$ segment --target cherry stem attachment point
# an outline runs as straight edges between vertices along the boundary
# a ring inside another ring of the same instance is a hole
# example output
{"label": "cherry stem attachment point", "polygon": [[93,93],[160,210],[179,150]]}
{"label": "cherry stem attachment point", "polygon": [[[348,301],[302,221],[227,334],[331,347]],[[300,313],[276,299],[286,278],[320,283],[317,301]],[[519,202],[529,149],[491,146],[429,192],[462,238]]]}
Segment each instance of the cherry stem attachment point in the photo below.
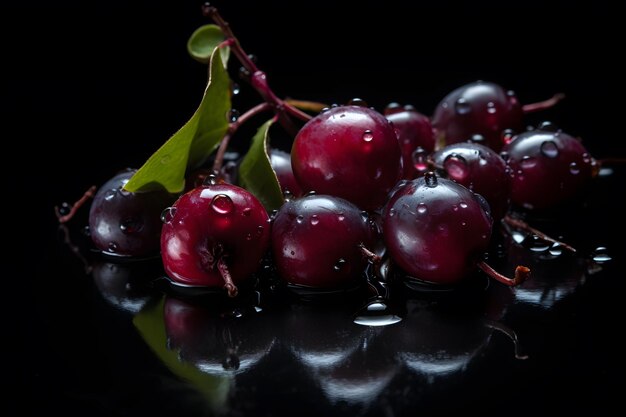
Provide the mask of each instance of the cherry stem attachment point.
{"label": "cherry stem attachment point", "polygon": [[381,261],[381,257],[377,255],[373,252],[366,248],[364,244],[362,242],[360,245],[359,243],[359,248],[362,254],[368,261],[369,262],[375,265],[379,264]]}
{"label": "cherry stem attachment point", "polygon": [[494,279],[508,286],[516,286],[522,283],[527,280],[530,275],[530,268],[523,266],[517,266],[515,270],[515,274],[513,279],[503,275],[496,271],[489,265],[486,262],[482,261],[478,263],[478,267],[489,276]]}
{"label": "cherry stem attachment point", "polygon": [[233,283],[232,277],[225,262],[224,261],[223,257],[220,257],[217,263],[217,268],[221,276],[225,283],[223,288],[227,290],[228,296],[232,298],[236,297],[238,294],[238,290],[237,286]]}
{"label": "cherry stem attachment point", "polygon": [[576,249],[570,245],[563,242],[555,239],[547,235],[539,230],[532,227],[522,220],[507,215],[502,219],[506,224],[514,228],[522,230],[531,233],[544,240],[561,246],[565,249],[573,253],[576,253]]}
{"label": "cherry stem attachment point", "polygon": [[95,195],[96,189],[95,185],[89,188],[83,195],[80,199],[75,202],[70,208],[68,213],[64,215],[61,213],[59,207],[57,206],[54,207],[55,213],[58,219],[59,223],[63,224],[71,220],[76,213],[79,208],[85,204],[87,200]]}
{"label": "cherry stem attachment point", "polygon": [[545,110],[554,106],[565,98],[565,94],[561,93],[557,93],[552,97],[546,100],[534,103],[523,105],[522,108],[523,113],[530,113]]}

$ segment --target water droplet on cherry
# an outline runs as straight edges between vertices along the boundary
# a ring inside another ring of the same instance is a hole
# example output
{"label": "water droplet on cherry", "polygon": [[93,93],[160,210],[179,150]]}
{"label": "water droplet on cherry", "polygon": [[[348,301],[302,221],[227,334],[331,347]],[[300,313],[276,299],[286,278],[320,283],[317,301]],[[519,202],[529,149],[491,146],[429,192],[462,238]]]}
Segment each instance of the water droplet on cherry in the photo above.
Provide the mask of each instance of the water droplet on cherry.
{"label": "water droplet on cherry", "polygon": [[222,215],[228,214],[232,212],[234,208],[234,203],[228,195],[224,194],[216,194],[212,199],[210,205],[211,209],[215,212]]}
{"label": "water droplet on cherry", "polygon": [[471,110],[471,106],[469,102],[465,99],[461,97],[455,103],[455,110],[457,114],[461,115],[468,114]]}
{"label": "water droplet on cherry", "polygon": [[540,152],[545,156],[549,158],[555,158],[558,156],[559,152],[558,148],[555,142],[550,140],[543,142],[540,146]]}
{"label": "water droplet on cherry", "polygon": [[176,213],[176,207],[166,207],[161,213],[160,218],[163,223],[170,223],[173,219]]}
{"label": "water droplet on cherry", "polygon": [[362,137],[365,142],[370,142],[372,141],[374,137],[372,131],[370,130],[366,130],[363,134],[363,136]]}

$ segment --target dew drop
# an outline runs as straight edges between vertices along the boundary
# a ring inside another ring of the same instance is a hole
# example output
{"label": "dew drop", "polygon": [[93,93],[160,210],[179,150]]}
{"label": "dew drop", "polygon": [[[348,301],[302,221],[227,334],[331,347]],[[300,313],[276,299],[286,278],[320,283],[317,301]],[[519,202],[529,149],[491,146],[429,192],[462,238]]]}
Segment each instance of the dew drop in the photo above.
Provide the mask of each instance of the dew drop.
{"label": "dew drop", "polygon": [[256,230],[256,234],[259,236],[262,236],[264,231],[264,227],[260,225],[259,225]]}
{"label": "dew drop", "polygon": [[438,184],[437,178],[435,173],[431,171],[428,171],[424,176],[426,185],[431,188],[436,187]]}
{"label": "dew drop", "polygon": [[211,209],[218,214],[224,215],[232,212],[234,208],[234,203],[228,195],[224,194],[216,194],[212,199],[210,205]]}
{"label": "dew drop", "polygon": [[526,237],[527,236],[522,233],[518,231],[513,231],[511,234],[512,239],[517,243],[520,244],[525,240]]}
{"label": "dew drop", "polygon": [[59,206],[58,213],[62,216],[64,216],[69,214],[71,210],[71,207],[69,203],[65,202],[63,202],[60,207]]}
{"label": "dew drop", "polygon": [[353,98],[347,102],[349,103],[347,104],[363,107],[368,107],[367,103],[362,99],[360,98]]}
{"label": "dew drop", "polygon": [[396,209],[395,208],[391,208],[388,213],[389,217],[393,217],[395,215],[396,211]]}
{"label": "dew drop", "polygon": [[284,190],[283,194],[283,198],[285,202],[293,201],[294,197],[293,193],[288,190]]}
{"label": "dew drop", "polygon": [[500,157],[506,162],[508,162],[510,159],[510,154],[508,152],[504,151],[503,150],[500,154]]}
{"label": "dew drop", "polygon": [[563,253],[563,249],[561,245],[559,243],[555,243],[550,247],[549,252],[552,256],[558,257],[559,256]]}
{"label": "dew drop", "polygon": [[428,163],[427,159],[428,153],[423,147],[418,146],[412,153],[412,160],[415,168],[418,172],[422,173],[428,169]]}
{"label": "dew drop", "polygon": [[572,175],[576,175],[580,173],[580,168],[576,162],[571,162],[569,166],[569,170]]}
{"label": "dew drop", "polygon": [[555,124],[549,121],[544,121],[539,124],[538,129],[540,130],[552,132],[557,132],[559,129]]}
{"label": "dew drop", "polygon": [[397,113],[402,111],[402,108],[400,104],[396,102],[391,102],[385,107],[384,112],[385,115],[389,115]]}
{"label": "dew drop", "polygon": [[338,212],[338,220],[340,221],[344,221],[345,219],[345,214],[344,212],[340,212],[339,214]]}
{"label": "dew drop", "polygon": [[108,252],[115,253],[117,251],[118,247],[117,243],[115,242],[110,242],[108,246]]}
{"label": "dew drop", "polygon": [[464,98],[460,97],[455,103],[455,110],[457,114],[461,115],[468,114],[471,110],[471,106],[469,102]]}
{"label": "dew drop", "polygon": [[119,226],[121,231],[125,234],[133,234],[139,232],[143,227],[143,223],[140,219],[136,218],[128,218],[121,221]]}
{"label": "dew drop", "polygon": [[425,214],[428,210],[427,206],[426,204],[422,202],[423,203],[419,203],[417,207],[417,212],[421,214]]}
{"label": "dew drop", "polygon": [[459,207],[455,204],[453,205],[452,206],[452,210],[456,212],[457,210],[458,212]]}
{"label": "dew drop", "polygon": [[447,109],[449,107],[449,103],[446,101],[445,101],[441,103],[441,107],[444,109]]}
{"label": "dew drop", "polygon": [[82,230],[83,235],[89,237],[91,236],[91,231],[89,226],[85,226]]}
{"label": "dew drop", "polygon": [[321,109],[320,113],[325,113],[329,111],[330,109],[329,107],[325,107]]}
{"label": "dew drop", "polygon": [[341,258],[334,264],[333,269],[336,271],[340,271],[344,266],[347,262],[345,259]]}
{"label": "dew drop", "polygon": [[371,130],[367,130],[363,133],[362,137],[365,142],[370,142],[372,141],[374,137],[372,132]]}
{"label": "dew drop", "polygon": [[459,203],[459,206],[464,209],[468,207],[468,204],[467,203],[462,201],[462,202]]}
{"label": "dew drop", "polygon": [[531,251],[536,252],[544,252],[551,248],[551,244],[543,239],[535,235],[532,235],[524,241],[524,245],[528,247]]}
{"label": "dew drop", "polygon": [[582,156],[583,162],[587,164],[591,163],[592,159],[588,153],[583,153]]}
{"label": "dew drop", "polygon": [[236,122],[239,117],[240,117],[240,113],[239,111],[235,109],[232,109],[229,111],[228,118],[231,123],[234,122]]}
{"label": "dew drop", "polygon": [[117,193],[118,190],[116,189],[110,189],[105,192],[104,199],[107,201],[109,201],[113,199]]}
{"label": "dew drop", "polygon": [[495,114],[497,110],[494,103],[492,102],[488,102],[487,105],[487,112],[490,114]]}
{"label": "dew drop", "polygon": [[543,155],[549,158],[555,158],[558,156],[559,152],[558,148],[555,142],[550,140],[546,141],[544,141],[540,146],[540,150]]}
{"label": "dew drop", "polygon": [[508,144],[512,142],[515,136],[515,132],[511,129],[506,129],[502,132],[501,137],[502,141],[504,144]]}
{"label": "dew drop", "polygon": [[177,209],[176,207],[166,207],[161,213],[160,218],[163,223],[170,223],[173,219],[176,213]]}
{"label": "dew drop", "polygon": [[242,210],[242,215],[246,217],[249,217],[251,215],[252,209],[248,207]]}
{"label": "dew drop", "polygon": [[520,164],[523,168],[528,169],[529,169],[533,167],[537,164],[537,160],[533,157],[526,155],[524,156],[523,156],[521,161]]}
{"label": "dew drop", "polygon": [[369,219],[369,215],[367,211],[361,211],[360,214],[360,216],[364,222],[369,222],[370,218]]}
{"label": "dew drop", "polygon": [[311,219],[310,220],[311,225],[317,225],[319,222],[319,217],[316,215],[312,215]]}
{"label": "dew drop", "polygon": [[479,134],[473,134],[470,139],[470,142],[474,143],[483,144],[485,143],[485,139],[483,135]]}
{"label": "dew drop", "polygon": [[231,87],[231,90],[233,95],[237,95],[241,92],[241,88],[240,88],[239,84],[235,83],[233,83]]}
{"label": "dew drop", "polygon": [[304,216],[302,215],[297,215],[296,219],[297,223],[301,224],[304,220]]}
{"label": "dew drop", "polygon": [[444,163],[444,168],[446,172],[450,178],[456,181],[461,181],[465,180],[469,173],[469,168],[467,162],[464,157],[456,153],[452,153],[445,158]]}
{"label": "dew drop", "polygon": [[252,234],[250,233],[249,232],[246,236],[246,240],[250,241],[251,239],[252,241]]}
{"label": "dew drop", "polygon": [[592,253],[592,260],[597,263],[604,263],[609,261],[613,258],[609,255],[606,247],[600,246],[595,249]]}

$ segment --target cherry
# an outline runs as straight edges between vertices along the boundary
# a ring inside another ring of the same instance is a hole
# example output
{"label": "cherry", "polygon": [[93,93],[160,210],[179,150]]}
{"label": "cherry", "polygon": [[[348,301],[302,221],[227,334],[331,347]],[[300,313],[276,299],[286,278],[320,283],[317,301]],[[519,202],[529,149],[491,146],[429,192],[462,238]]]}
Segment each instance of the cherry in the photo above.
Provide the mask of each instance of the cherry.
{"label": "cherry", "polygon": [[476,81],[462,86],[449,93],[437,106],[432,119],[433,124],[437,138],[447,144],[462,142],[472,138],[483,140],[484,144],[499,152],[503,145],[502,135],[507,135],[506,130],[518,132],[523,128],[523,114],[551,107],[561,99],[563,95],[556,95],[552,98],[543,102],[525,105],[521,104],[513,91],[506,91],[498,84],[480,81]]}
{"label": "cherry", "polygon": [[511,180],[506,162],[500,155],[485,145],[469,142],[462,142],[448,145],[435,152],[430,156],[430,160],[442,175],[462,185],[479,194],[486,199],[489,204],[492,218],[497,221],[503,218],[509,209],[511,188]]}
{"label": "cherry", "polygon": [[165,210],[162,216],[164,222],[161,238],[161,249],[163,264],[167,275],[176,282],[184,284],[212,287],[225,287],[231,297],[238,295],[236,284],[247,282],[258,268],[262,258],[269,246],[269,217],[265,209],[255,196],[243,188],[231,184],[223,183],[205,185],[194,189],[181,196],[172,207]]}
{"label": "cherry", "polygon": [[326,289],[346,287],[357,282],[362,276],[369,259],[375,259],[375,255],[368,253],[366,247],[371,247],[375,237],[375,230],[366,213],[361,211],[357,206],[341,198],[333,196],[312,194],[293,200],[285,202],[277,212],[272,225],[272,245],[274,261],[280,276],[287,283],[300,286]]}
{"label": "cherry", "polygon": [[426,116],[416,111],[414,107],[409,105],[403,107],[396,103],[391,103],[386,108],[384,112],[385,117],[393,123],[400,145],[403,162],[403,178],[410,179],[422,174],[426,169],[425,157],[435,149],[435,139],[430,119]]}
{"label": "cherry", "polygon": [[270,151],[270,162],[273,169],[276,174],[283,193],[288,193],[295,197],[299,197],[303,194],[300,186],[297,182],[293,173],[291,162],[291,155],[284,151],[273,148]]}
{"label": "cherry", "polygon": [[319,114],[306,123],[297,134],[293,143],[291,153],[294,175],[305,192],[314,191],[320,194],[334,195],[345,199],[366,210],[375,210],[383,205],[389,192],[400,178],[402,174],[401,150],[393,126],[382,114],[369,108],[355,105],[347,105],[332,108]]}
{"label": "cherry", "polygon": [[437,177],[434,172],[427,172],[425,176],[405,183],[397,189],[388,202],[383,211],[383,236],[390,256],[401,269],[414,279],[435,284],[458,284],[477,266],[494,278],[508,285],[516,285],[525,279],[528,272],[527,268],[517,267],[515,280],[509,279],[498,274],[490,267],[480,260],[489,245],[492,228],[492,219],[488,212],[488,206],[484,199],[463,186],[451,180]]}
{"label": "cherry", "polygon": [[117,174],[102,185],[95,195],[89,213],[89,227],[91,239],[98,249],[109,255],[132,257],[142,257],[158,254],[161,229],[160,212],[175,200],[175,196],[164,191],[156,191],[135,193],[127,192],[122,188],[137,170],[127,170]]}
{"label": "cherry", "polygon": [[511,199],[513,204],[528,209],[541,209],[548,208],[569,200],[576,196],[591,179],[597,167],[597,163],[590,155],[580,141],[563,132],[547,130],[547,126],[544,122],[544,127],[539,129],[525,132],[514,137],[512,141],[502,149],[513,172]]}

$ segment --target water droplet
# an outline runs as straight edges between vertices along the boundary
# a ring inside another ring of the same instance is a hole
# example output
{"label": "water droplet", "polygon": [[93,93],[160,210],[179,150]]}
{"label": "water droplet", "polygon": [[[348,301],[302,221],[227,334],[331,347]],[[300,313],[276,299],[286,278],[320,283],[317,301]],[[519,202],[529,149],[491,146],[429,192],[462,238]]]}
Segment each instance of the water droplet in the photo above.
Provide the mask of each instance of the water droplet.
{"label": "water droplet", "polygon": [[465,202],[461,201],[459,204],[460,207],[464,209],[468,207],[468,204]]}
{"label": "water droplet", "polygon": [[316,215],[312,215],[311,219],[310,220],[311,225],[317,225],[319,222],[319,217]]}
{"label": "water droplet", "polygon": [[583,162],[588,164],[591,163],[592,159],[588,153],[583,153],[582,156]]}
{"label": "water droplet", "polygon": [[363,134],[363,136],[362,137],[365,142],[370,142],[372,141],[374,137],[372,131],[370,130],[366,130]]}
{"label": "water droplet", "polygon": [[369,219],[369,215],[367,211],[361,211],[360,214],[361,217],[364,222],[369,222],[370,218]]}
{"label": "water droplet", "polygon": [[249,78],[251,74],[250,73],[245,67],[241,66],[238,71],[239,75],[239,77],[243,79],[247,79]]}
{"label": "water droplet", "polygon": [[544,121],[539,124],[538,129],[540,130],[552,132],[557,132],[559,129],[555,124],[549,121]]}
{"label": "water droplet", "polygon": [[543,155],[549,158],[556,158],[559,154],[559,150],[555,142],[550,140],[548,140],[543,142],[540,146],[540,150]]}
{"label": "water droplet", "polygon": [[412,160],[415,168],[418,172],[422,173],[428,169],[428,159],[427,161],[428,152],[422,147],[418,146],[412,153]]}
{"label": "water droplet", "polygon": [[452,210],[456,212],[457,210],[458,212],[459,207],[455,204],[452,205]]}
{"label": "water droplet", "polygon": [[508,90],[506,93],[507,96],[510,97],[516,97],[516,94],[514,90]]}
{"label": "water droplet", "polygon": [[262,236],[264,231],[264,227],[261,225],[259,225],[256,230],[256,234],[259,236]]}
{"label": "water droplet", "polygon": [[224,194],[216,194],[212,199],[210,205],[211,209],[215,212],[222,215],[231,213],[234,208],[234,203],[228,195]]}
{"label": "water droplet", "polygon": [[233,122],[236,122],[237,120],[240,116],[240,112],[236,109],[232,109],[229,111],[228,118],[231,123]]}
{"label": "water droplet", "polygon": [[513,231],[511,234],[512,239],[517,243],[520,244],[525,240],[526,237],[527,236],[518,231]]}
{"label": "water droplet", "polygon": [[304,216],[302,215],[297,215],[296,219],[297,223],[302,223],[304,220]]}
{"label": "water droplet", "polygon": [[550,247],[549,252],[550,254],[556,257],[560,256],[563,252],[563,250],[562,246],[558,243],[555,243]]}
{"label": "water droplet", "polygon": [[246,217],[249,217],[251,215],[252,209],[248,207],[242,210],[242,215]]}
{"label": "water droplet", "polygon": [[533,167],[537,164],[537,162],[536,158],[526,155],[524,156],[523,156],[521,161],[520,164],[523,168],[528,169],[529,169]]}
{"label": "water droplet", "polygon": [[479,134],[473,134],[470,139],[470,142],[475,143],[483,144],[485,143],[485,139],[483,135]]}
{"label": "water droplet", "polygon": [[490,114],[495,114],[497,110],[494,103],[492,102],[488,102],[487,105],[487,112]]}
{"label": "water droplet", "polygon": [[82,230],[83,235],[89,237],[91,236],[91,231],[89,226],[84,226],[84,228]]}
{"label": "water droplet", "polygon": [[441,107],[444,109],[447,109],[449,107],[449,103],[446,101],[445,101],[441,103]]}
{"label": "water droplet", "polygon": [[469,113],[471,110],[471,106],[469,102],[464,98],[460,97],[455,103],[455,110],[457,114],[462,115]]}
{"label": "water droplet", "polygon": [[349,103],[347,104],[363,107],[368,107],[367,103],[363,100],[359,98],[353,98],[347,102]]}
{"label": "water droplet", "polygon": [[543,239],[535,235],[531,235],[524,241],[524,245],[534,252],[544,252],[548,250],[551,246],[551,244]]}
{"label": "water droplet", "polygon": [[467,162],[464,157],[456,153],[452,153],[445,158],[444,163],[444,168],[446,172],[450,178],[456,181],[461,181],[465,180],[469,173],[469,168]]}
{"label": "water droplet", "polygon": [[251,239],[252,241],[252,234],[250,233],[249,232],[246,236],[246,240],[250,241]]}
{"label": "water droplet", "polygon": [[508,152],[504,151],[503,150],[500,154],[500,157],[506,162],[508,162],[510,158],[510,154]]}
{"label": "water droplet", "polygon": [[239,84],[235,83],[232,83],[231,88],[232,93],[233,95],[237,95],[241,92],[241,88],[240,88]]}
{"label": "water droplet", "polygon": [[294,197],[293,193],[286,189],[285,189],[283,193],[283,198],[285,202],[293,201]]}
{"label": "water droplet", "polygon": [[417,205],[417,212],[421,214],[425,214],[428,211],[427,206],[426,204],[422,202]]}
{"label": "water droplet", "polygon": [[110,189],[105,192],[104,199],[107,201],[109,201],[113,199],[117,193],[118,190],[116,189]]}
{"label": "water droplet", "polygon": [[397,113],[402,111],[402,108],[400,104],[396,102],[391,102],[385,107],[384,112],[385,115],[389,115]]}
{"label": "water droplet", "polygon": [[329,107],[325,107],[321,109],[320,113],[325,113],[329,111],[330,109]]}
{"label": "water droplet", "polygon": [[466,221],[462,221],[461,224],[462,227],[467,226],[467,222]]}
{"label": "water droplet", "polygon": [[173,219],[176,213],[177,209],[176,207],[166,207],[161,213],[160,218],[163,223],[170,223]]}
{"label": "water droplet", "polygon": [[580,173],[580,168],[576,162],[571,162],[569,166],[569,170],[571,174],[576,175]]}
{"label": "water droplet", "polygon": [[331,104],[331,108],[336,108],[340,106],[336,103],[332,103],[334,104]]}
{"label": "water droplet", "polygon": [[338,215],[338,220],[340,221],[344,221],[345,219],[345,213],[343,212],[339,212]]}
{"label": "water droplet", "polygon": [[438,184],[437,178],[435,173],[431,171],[428,171],[424,176],[426,185],[432,188],[437,186]]}
{"label": "water droplet", "polygon": [[336,271],[340,271],[344,266],[347,262],[345,259],[341,258],[334,264],[333,269]]}
{"label": "water droplet", "polygon": [[117,243],[115,242],[110,242],[108,246],[108,252],[115,253],[117,251],[118,247]]}
{"label": "water droplet", "polygon": [[606,247],[600,246],[595,249],[592,253],[592,258],[594,262],[599,263],[604,263],[609,261],[613,258],[609,255]]}
{"label": "water droplet", "polygon": [[502,132],[501,137],[502,141],[504,144],[508,144],[512,142],[515,136],[515,132],[511,129],[506,129]]}
{"label": "water droplet", "polygon": [[141,219],[135,218],[128,218],[121,221],[119,226],[121,231],[126,234],[133,234],[139,232],[143,227],[143,223]]}
{"label": "water droplet", "polygon": [[395,208],[391,208],[389,211],[388,215],[390,216],[388,217],[392,217],[394,216],[396,212]]}

